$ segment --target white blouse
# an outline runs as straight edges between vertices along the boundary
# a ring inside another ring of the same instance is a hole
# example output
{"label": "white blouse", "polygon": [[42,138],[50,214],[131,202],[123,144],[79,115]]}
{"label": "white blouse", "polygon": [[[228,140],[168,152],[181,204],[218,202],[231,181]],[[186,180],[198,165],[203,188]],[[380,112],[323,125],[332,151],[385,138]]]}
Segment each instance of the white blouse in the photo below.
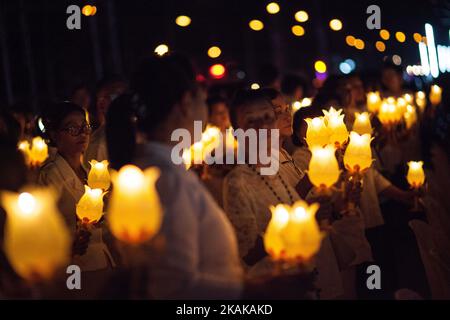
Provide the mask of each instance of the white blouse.
{"label": "white blouse", "polygon": [[[41,185],[52,186],[60,192],[60,198],[58,202],[58,207],[66,222],[70,231],[74,234],[77,228],[76,205],[84,193],[84,185],[63,157],[56,153],[46,161],[40,169],[37,183]],[[102,235],[103,233],[101,225],[90,230],[92,234],[90,240],[89,245],[85,254],[81,256],[75,255],[72,262],[80,267],[82,271],[92,271],[104,269],[111,265],[115,265],[114,261],[109,250],[103,240]]]}
{"label": "white blouse", "polygon": [[298,183],[302,180],[305,174],[305,171],[301,169],[300,165],[287,151],[280,147],[279,158],[280,162],[279,169],[288,180],[291,186],[296,187]]}
{"label": "white blouse", "polygon": [[[264,177],[274,191],[273,193],[261,178],[261,176],[247,165],[237,165],[226,177],[224,183],[224,207],[231,222],[235,229],[239,244],[239,252],[241,257],[245,257],[254,246],[258,237],[263,235],[270,220],[271,214],[269,207],[281,203],[292,205],[293,202],[301,199],[293,187],[286,181],[287,179],[281,170],[279,171],[281,179],[276,175]],[[317,285],[321,290],[321,297],[324,299],[332,299],[342,295],[342,283],[335,254],[331,245],[328,235],[322,242],[322,246],[317,255],[316,264],[319,273],[317,281]],[[260,260],[261,264],[265,264],[264,260]],[[258,263],[252,268],[258,268]]]}

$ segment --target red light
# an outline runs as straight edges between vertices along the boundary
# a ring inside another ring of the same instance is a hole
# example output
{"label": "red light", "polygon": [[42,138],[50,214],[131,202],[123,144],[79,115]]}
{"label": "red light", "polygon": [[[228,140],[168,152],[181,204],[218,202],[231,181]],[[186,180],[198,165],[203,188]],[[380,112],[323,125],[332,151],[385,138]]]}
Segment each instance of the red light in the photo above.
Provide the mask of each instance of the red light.
{"label": "red light", "polygon": [[199,82],[204,82],[206,80],[205,77],[201,74],[197,74],[196,77],[196,81]]}
{"label": "red light", "polygon": [[209,71],[212,76],[213,77],[217,79],[223,78],[225,74],[226,69],[225,68],[222,64],[215,64],[210,67]]}

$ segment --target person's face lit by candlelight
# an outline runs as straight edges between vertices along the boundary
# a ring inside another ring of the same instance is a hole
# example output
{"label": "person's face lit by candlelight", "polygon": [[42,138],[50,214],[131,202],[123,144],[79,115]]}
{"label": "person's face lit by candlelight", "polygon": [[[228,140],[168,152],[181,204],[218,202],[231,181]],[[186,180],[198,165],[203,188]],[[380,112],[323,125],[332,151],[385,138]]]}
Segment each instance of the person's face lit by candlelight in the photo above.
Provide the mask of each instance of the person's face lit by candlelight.
{"label": "person's face lit by candlelight", "polygon": [[58,128],[51,133],[51,136],[60,154],[65,155],[72,155],[81,154],[85,152],[88,145],[91,129],[89,124],[87,123],[85,115],[78,112],[72,112],[65,117]]}
{"label": "person's face lit by candlelight", "polygon": [[280,138],[283,139],[289,138],[293,134],[292,123],[292,117],[290,109],[284,98],[280,94],[276,98],[271,101],[273,105],[276,118],[276,126],[280,131]]}
{"label": "person's face lit by candlelight", "polygon": [[[271,154],[271,129],[277,129],[277,121],[275,113],[273,108],[271,104],[267,101],[262,101],[258,103],[251,103],[246,105],[239,109],[236,115],[237,128],[241,128],[245,131],[249,129],[254,129],[258,131],[260,129],[267,129],[267,154]],[[246,142],[245,149],[247,157],[250,149],[250,139],[245,139]],[[257,145],[259,151],[259,139],[257,139],[258,147]]]}
{"label": "person's face lit by candlelight", "polygon": [[209,123],[213,125],[218,127],[221,131],[224,131],[231,126],[230,125],[229,113],[228,108],[225,102],[218,102],[211,105],[210,104],[210,108]]}

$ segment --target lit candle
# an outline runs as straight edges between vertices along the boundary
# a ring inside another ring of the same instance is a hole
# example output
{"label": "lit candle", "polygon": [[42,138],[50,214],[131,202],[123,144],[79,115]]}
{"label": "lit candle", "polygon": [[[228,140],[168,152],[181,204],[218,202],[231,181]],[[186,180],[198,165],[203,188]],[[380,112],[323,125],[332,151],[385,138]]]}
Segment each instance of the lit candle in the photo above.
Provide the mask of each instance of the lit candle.
{"label": "lit candle", "polygon": [[335,154],[335,150],[332,145],[328,145],[324,147],[314,146],[311,148],[312,155],[307,173],[310,181],[315,187],[321,190],[325,190],[333,185],[338,181],[340,173],[339,166]]}
{"label": "lit candle", "polygon": [[294,101],[292,104],[292,110],[295,112],[301,109],[302,107],[302,105],[300,101]]}
{"label": "lit candle", "polygon": [[399,97],[396,101],[397,111],[398,112],[403,116],[404,113],[406,112],[407,102],[403,97]]}
{"label": "lit candle", "polygon": [[191,162],[191,157],[192,151],[191,153],[191,148],[185,148],[183,149],[182,158],[184,163],[186,167],[186,170],[190,170],[188,169],[190,168],[192,163]]}
{"label": "lit candle", "polygon": [[28,165],[30,165],[30,145],[28,141],[24,140],[25,141],[21,141],[18,145],[18,148],[22,153],[24,155],[25,163]]}
{"label": "lit candle", "polygon": [[155,184],[160,174],[158,169],[154,167],[147,168],[144,172],[134,165],[126,165],[119,170],[119,172],[112,175],[113,186],[114,186],[108,210],[108,219],[110,228],[113,235],[122,241],[132,244],[138,244],[149,240],[159,231],[162,220],[162,209],[156,189]]}
{"label": "lit candle", "polygon": [[332,107],[328,110],[322,110],[324,114],[324,120],[329,132],[329,143],[338,147],[342,146],[347,140],[349,135],[347,128],[344,122],[344,114],[341,115],[342,109],[336,110]]}
{"label": "lit candle", "polygon": [[417,121],[417,115],[415,107],[414,107],[411,105],[407,105],[407,108],[405,113],[404,114],[404,118],[406,125],[407,129],[410,129]]}
{"label": "lit candle", "polygon": [[307,107],[311,106],[312,102],[312,98],[310,98],[306,97],[302,99],[301,104],[302,109],[303,107]]}
{"label": "lit candle", "polygon": [[432,105],[437,105],[441,102],[442,96],[442,89],[437,85],[432,85],[429,96],[430,101]]}
{"label": "lit candle", "polygon": [[413,96],[411,94],[407,93],[403,95],[403,97],[408,104],[409,104],[413,103]]}
{"label": "lit candle", "polygon": [[370,118],[370,114],[367,112],[363,112],[361,113],[355,112],[355,120],[353,126],[353,131],[354,131],[361,135],[366,134],[367,134],[371,135],[373,130],[371,125]]}
{"label": "lit candle", "polygon": [[44,140],[41,137],[37,136],[32,139],[32,144],[30,152],[30,163],[35,166],[39,166],[40,165],[47,159],[48,155],[48,147]]}
{"label": "lit candle", "polygon": [[393,97],[391,96],[385,99],[388,104],[394,104],[396,103],[396,99]]}
{"label": "lit candle", "polygon": [[71,247],[71,238],[67,227],[56,207],[56,193],[50,189],[39,188],[18,194],[5,191],[2,196],[2,204],[7,213],[4,238],[4,247],[7,258],[17,274],[26,279],[31,281],[51,278],[57,269],[67,265],[70,259]]}
{"label": "lit candle", "polygon": [[359,135],[359,134],[353,131],[350,134],[350,140],[345,152],[343,160],[346,167],[352,174],[363,172],[371,166],[372,162],[372,154],[370,144],[372,139],[370,135],[368,134]]}
{"label": "lit candle", "polygon": [[272,259],[276,261],[288,261],[293,262],[308,261],[319,251],[323,237],[316,220],[315,215],[319,207],[318,203],[309,206],[306,202],[299,200],[291,207],[287,205],[280,204],[275,207],[269,207],[272,213],[272,217],[264,235],[264,243],[265,249]]}
{"label": "lit candle", "polygon": [[83,196],[82,196],[77,204],[76,209],[76,213],[79,219],[84,222],[90,223],[94,223],[99,221],[103,214],[103,197],[105,193],[103,193],[102,189],[91,189],[89,186],[85,185],[85,192]]}
{"label": "lit candle", "polygon": [[225,155],[229,155],[235,157],[233,156],[237,153],[238,147],[238,142],[233,133],[234,132],[234,130],[231,126],[230,128],[226,129],[225,135],[223,135],[222,140],[222,149],[224,144],[225,148]]}
{"label": "lit candle", "polygon": [[97,189],[108,190],[110,186],[111,180],[108,168],[109,162],[106,160],[99,162],[95,160],[90,161],[91,169],[88,175],[88,183],[89,187],[93,189]]}
{"label": "lit candle", "polygon": [[376,92],[369,92],[367,95],[367,107],[370,112],[374,113],[378,112],[379,109],[381,105],[381,98],[379,93],[378,91]]}
{"label": "lit candle", "polygon": [[316,117],[312,119],[310,118],[305,119],[308,125],[306,135],[306,141],[310,149],[313,145],[323,146],[329,144],[330,135],[329,131],[324,121],[324,117]]}
{"label": "lit candle", "polygon": [[421,187],[424,184],[425,180],[425,176],[423,168],[423,161],[411,161],[407,163],[409,168],[408,171],[407,176],[407,180],[411,187],[416,189]]}
{"label": "lit candle", "polygon": [[202,164],[203,162],[204,156],[204,146],[203,141],[198,141],[191,146],[191,154],[192,152],[191,158],[193,159],[193,163],[196,164]]}
{"label": "lit candle", "polygon": [[400,113],[394,100],[394,103],[390,103],[388,101],[384,102],[383,102],[380,108],[378,115],[378,117],[381,123],[385,126],[391,126],[396,124],[399,123],[402,117],[402,113]]}
{"label": "lit candle", "polygon": [[421,112],[423,112],[426,106],[426,104],[427,102],[425,93],[422,91],[418,91],[416,94],[416,104],[420,109]]}
{"label": "lit candle", "polygon": [[201,140],[203,148],[202,153],[202,160],[206,162],[206,158],[210,156],[213,151],[214,150],[220,146],[223,147],[222,142],[223,144],[223,137],[219,128],[208,124],[205,130],[202,134],[202,138]]}
{"label": "lit candle", "polygon": [[202,134],[202,138],[201,139],[205,145],[205,146],[213,144],[217,145],[220,141],[220,130],[218,127],[210,125],[207,125],[207,126]]}

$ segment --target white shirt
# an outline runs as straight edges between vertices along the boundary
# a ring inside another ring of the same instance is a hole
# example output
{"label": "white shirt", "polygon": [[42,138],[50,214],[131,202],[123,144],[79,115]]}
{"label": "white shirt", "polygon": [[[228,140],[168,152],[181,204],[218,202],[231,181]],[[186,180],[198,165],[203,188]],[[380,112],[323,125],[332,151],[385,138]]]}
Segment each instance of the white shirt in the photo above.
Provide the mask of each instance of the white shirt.
{"label": "white shirt", "polygon": [[243,272],[239,261],[237,243],[234,232],[226,216],[194,174],[186,171],[184,164],[176,165],[171,161],[171,146],[152,142],[145,145],[137,152],[136,164],[143,168],[154,166],[158,167],[162,173],[156,184],[160,200],[164,209],[163,224],[160,233],[165,239],[165,246],[162,254],[156,265],[152,265],[150,272],[154,277],[149,282],[150,294],[159,299],[237,299],[241,297],[243,286]]}
{"label": "white shirt", "polygon": [[[255,245],[258,236],[264,234],[271,217],[271,213],[269,207],[282,203],[292,205],[291,196],[294,203],[301,198],[292,186],[287,182],[287,178],[281,170],[279,172],[287,187],[286,189],[280,178],[275,175],[271,176],[263,176],[275,192],[273,193],[261,178],[261,176],[247,165],[237,165],[226,177],[224,183],[224,207],[226,212],[236,231],[239,243],[239,249],[241,257],[245,257],[248,253]],[[317,280],[317,285],[321,290],[321,297],[324,299],[332,299],[341,295],[343,291],[337,262],[335,254],[328,235],[323,240],[319,251],[316,258],[316,264],[319,274]],[[248,274],[252,276],[254,269],[264,268],[265,263],[264,259],[254,265]],[[253,274],[259,274],[259,270]]]}
{"label": "white shirt", "polygon": [[[38,184],[42,185],[51,186],[61,193],[58,203],[58,208],[65,220],[70,230],[74,235],[77,227],[76,205],[85,192],[84,185],[63,157],[59,153],[55,153],[44,163],[39,172]],[[102,237],[103,232],[101,227],[94,227],[91,231],[91,236],[89,245],[85,254],[81,256],[75,255],[72,260],[72,263],[80,266],[82,271],[93,271],[107,268],[110,264],[114,265],[114,261]]]}
{"label": "white shirt", "polygon": [[307,147],[299,147],[294,150],[292,157],[302,171],[305,172],[308,170],[310,160],[311,160],[312,155],[310,151]]}
{"label": "white shirt", "polygon": [[296,187],[298,183],[302,180],[305,174],[303,170],[301,170],[300,165],[289,155],[287,151],[280,147],[279,158],[280,162],[279,169],[288,180],[291,186]]}

